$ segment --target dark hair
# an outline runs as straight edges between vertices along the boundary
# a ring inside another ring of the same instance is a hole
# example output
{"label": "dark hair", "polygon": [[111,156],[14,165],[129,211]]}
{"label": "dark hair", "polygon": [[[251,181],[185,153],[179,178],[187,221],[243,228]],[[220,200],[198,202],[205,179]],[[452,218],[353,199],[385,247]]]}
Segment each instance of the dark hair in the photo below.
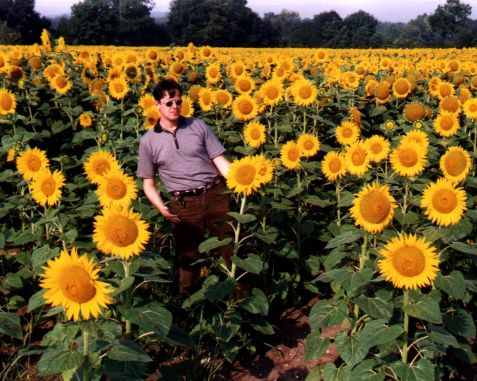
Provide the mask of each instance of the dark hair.
{"label": "dark hair", "polygon": [[152,94],[154,98],[158,101],[162,99],[165,95],[170,95],[168,96],[174,95],[177,91],[181,97],[183,93],[182,87],[174,80],[172,79],[162,79],[164,80],[160,80],[153,90]]}

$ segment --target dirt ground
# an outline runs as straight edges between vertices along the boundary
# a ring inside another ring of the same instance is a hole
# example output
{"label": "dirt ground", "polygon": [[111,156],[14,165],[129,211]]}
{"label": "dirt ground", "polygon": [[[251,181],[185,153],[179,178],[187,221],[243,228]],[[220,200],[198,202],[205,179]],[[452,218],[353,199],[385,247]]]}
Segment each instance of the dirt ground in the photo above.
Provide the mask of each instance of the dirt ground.
{"label": "dirt ground", "polygon": [[[238,361],[231,366],[222,370],[217,380],[238,381],[303,381],[314,367],[332,362],[338,358],[338,354],[333,343],[321,358],[311,361],[304,361],[304,349],[306,337],[310,332],[310,327],[308,321],[309,310],[316,300],[310,302],[308,305],[299,309],[288,309],[281,315],[277,325],[277,345],[268,350],[265,354],[260,354],[248,360]],[[339,326],[329,327],[323,331],[324,336],[332,338],[336,335],[339,330]]]}

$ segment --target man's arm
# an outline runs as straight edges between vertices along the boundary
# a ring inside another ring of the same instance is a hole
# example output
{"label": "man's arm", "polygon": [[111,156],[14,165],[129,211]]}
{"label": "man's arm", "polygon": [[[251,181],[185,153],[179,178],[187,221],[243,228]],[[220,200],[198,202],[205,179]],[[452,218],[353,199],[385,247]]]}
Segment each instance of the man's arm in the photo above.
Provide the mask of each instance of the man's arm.
{"label": "man's arm", "polygon": [[176,215],[170,212],[169,208],[165,204],[155,186],[154,179],[144,178],[143,181],[143,186],[144,192],[146,196],[154,207],[159,210],[162,215],[168,220],[176,223],[180,222],[180,218]]}
{"label": "man's arm", "polygon": [[212,160],[214,164],[217,168],[223,177],[226,177],[228,173],[231,162],[223,155],[223,154],[218,156],[213,159]]}

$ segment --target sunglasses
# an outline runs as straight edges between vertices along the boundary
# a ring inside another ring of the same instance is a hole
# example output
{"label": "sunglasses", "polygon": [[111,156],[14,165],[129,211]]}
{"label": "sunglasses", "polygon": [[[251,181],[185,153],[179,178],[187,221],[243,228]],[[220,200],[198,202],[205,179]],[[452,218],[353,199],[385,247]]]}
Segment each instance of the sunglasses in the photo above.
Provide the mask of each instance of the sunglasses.
{"label": "sunglasses", "polygon": [[182,103],[183,102],[182,99],[172,99],[174,100],[170,100],[164,103],[167,107],[173,107],[171,106],[175,103],[176,106],[180,106]]}

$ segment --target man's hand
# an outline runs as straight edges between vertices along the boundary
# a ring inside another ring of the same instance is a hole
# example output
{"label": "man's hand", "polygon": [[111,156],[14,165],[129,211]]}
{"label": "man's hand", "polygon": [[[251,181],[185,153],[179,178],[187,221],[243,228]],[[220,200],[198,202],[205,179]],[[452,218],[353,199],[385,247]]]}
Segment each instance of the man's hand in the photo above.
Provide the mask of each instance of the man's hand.
{"label": "man's hand", "polygon": [[164,217],[165,219],[170,221],[174,223],[179,223],[181,220],[179,216],[175,214],[171,213],[168,207],[164,205],[163,205],[158,208],[160,212]]}

